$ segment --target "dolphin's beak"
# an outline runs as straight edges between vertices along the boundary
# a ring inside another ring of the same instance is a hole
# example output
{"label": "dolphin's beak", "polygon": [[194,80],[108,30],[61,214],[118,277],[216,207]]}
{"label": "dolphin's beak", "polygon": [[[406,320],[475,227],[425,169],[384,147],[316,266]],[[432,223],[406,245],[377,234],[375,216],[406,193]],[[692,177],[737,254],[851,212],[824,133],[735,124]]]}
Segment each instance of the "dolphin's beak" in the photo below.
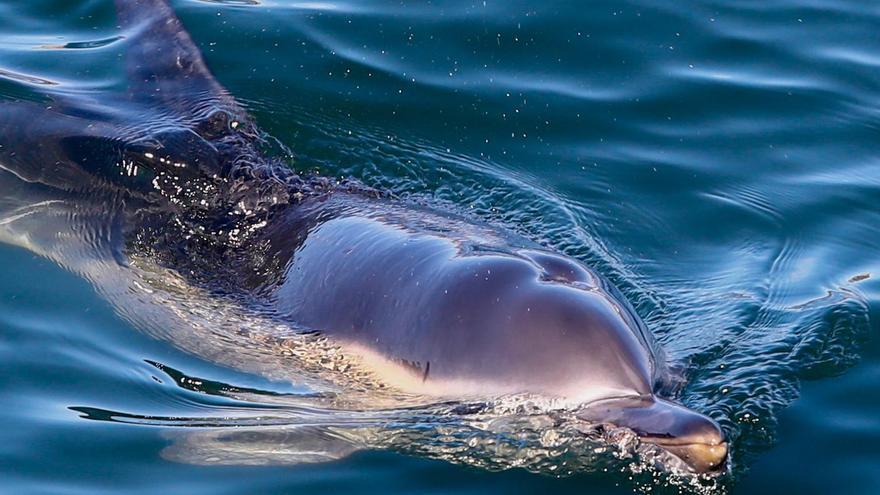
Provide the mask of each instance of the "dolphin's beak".
{"label": "dolphin's beak", "polygon": [[712,419],[681,406],[661,399],[653,398],[645,401],[616,403],[612,401],[602,403],[588,409],[587,418],[610,423],[633,430],[643,442],[656,445],[676,456],[686,463],[695,471],[701,473],[718,471],[724,467],[728,452],[728,446],[723,432],[718,424]]}

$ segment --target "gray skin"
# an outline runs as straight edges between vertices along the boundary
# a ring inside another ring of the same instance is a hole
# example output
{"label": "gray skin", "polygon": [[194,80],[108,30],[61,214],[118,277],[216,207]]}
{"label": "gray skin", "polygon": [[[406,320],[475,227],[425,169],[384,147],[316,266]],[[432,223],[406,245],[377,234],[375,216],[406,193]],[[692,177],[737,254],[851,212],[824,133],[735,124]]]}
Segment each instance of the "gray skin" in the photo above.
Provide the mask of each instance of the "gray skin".
{"label": "gray skin", "polygon": [[701,472],[720,469],[726,462],[727,446],[722,429],[710,418],[658,397],[657,390],[670,378],[661,353],[636,313],[613,286],[581,262],[546,250],[507,232],[447,214],[395,201],[356,184],[301,177],[259,151],[265,141],[246,114],[210,74],[194,44],[164,0],[116,0],[120,23],[126,34],[129,86],[123,94],[106,95],[99,104],[46,91],[50,103],[0,103],[6,121],[0,123],[0,167],[26,183],[113,205],[106,234],[120,240],[114,254],[124,263],[126,250],[152,253],[159,263],[189,277],[192,283],[223,293],[243,295],[300,328],[321,332],[375,365],[379,375],[402,388],[443,397],[529,392],[559,397],[582,405],[584,419],[633,429],[643,441],[659,445]]}

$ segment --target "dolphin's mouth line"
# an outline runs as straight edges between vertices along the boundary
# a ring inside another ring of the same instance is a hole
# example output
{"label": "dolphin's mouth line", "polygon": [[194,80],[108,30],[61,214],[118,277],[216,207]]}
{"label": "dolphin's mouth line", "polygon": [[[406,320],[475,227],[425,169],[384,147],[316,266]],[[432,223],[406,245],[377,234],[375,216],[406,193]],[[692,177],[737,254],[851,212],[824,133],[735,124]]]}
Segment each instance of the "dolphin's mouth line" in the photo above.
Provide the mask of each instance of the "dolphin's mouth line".
{"label": "dolphin's mouth line", "polygon": [[621,395],[617,396],[609,397],[598,399],[588,402],[581,403],[579,407],[583,409],[587,409],[606,404],[611,404],[618,405],[625,402],[627,403],[627,407],[638,407],[639,404],[645,404],[651,401],[651,395]]}
{"label": "dolphin's mouth line", "polygon": [[714,440],[706,442],[682,441],[673,437],[668,438],[649,436],[639,436],[640,441],[664,447],[675,447],[698,446],[715,447],[722,446],[726,447],[727,442],[723,440]]}

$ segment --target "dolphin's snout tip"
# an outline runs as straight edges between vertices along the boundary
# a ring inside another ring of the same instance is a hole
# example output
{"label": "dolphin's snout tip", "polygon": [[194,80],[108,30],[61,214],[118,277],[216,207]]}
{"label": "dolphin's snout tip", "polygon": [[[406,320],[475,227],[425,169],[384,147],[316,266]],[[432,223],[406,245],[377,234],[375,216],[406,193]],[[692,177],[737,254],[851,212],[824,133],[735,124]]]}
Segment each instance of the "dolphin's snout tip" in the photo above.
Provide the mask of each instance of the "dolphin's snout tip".
{"label": "dolphin's snout tip", "polygon": [[715,445],[703,444],[692,444],[688,450],[680,455],[686,457],[682,460],[686,462],[698,472],[711,472],[720,471],[726,464],[728,452],[728,446],[727,442],[723,441]]}
{"label": "dolphin's snout tip", "polygon": [[661,441],[649,438],[644,441],[658,446],[682,460],[685,463],[695,472],[700,473],[709,473],[721,471],[726,464],[728,452],[728,445],[726,441],[721,440],[716,443],[695,442],[691,443],[680,443],[680,439],[674,443]]}

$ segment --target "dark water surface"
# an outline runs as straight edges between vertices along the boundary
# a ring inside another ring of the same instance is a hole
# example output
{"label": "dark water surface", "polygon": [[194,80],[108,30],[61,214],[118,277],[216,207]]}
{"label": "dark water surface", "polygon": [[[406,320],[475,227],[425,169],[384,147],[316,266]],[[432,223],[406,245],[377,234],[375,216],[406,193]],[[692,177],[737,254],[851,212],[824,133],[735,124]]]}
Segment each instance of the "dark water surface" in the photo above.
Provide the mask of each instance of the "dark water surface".
{"label": "dark water surface", "polygon": [[[731,471],[713,487],[718,493],[879,493],[880,483],[880,349],[874,337],[880,317],[880,3],[843,0],[554,2],[479,1],[381,2],[177,1],[172,3],[219,80],[248,107],[260,126],[296,152],[296,169],[352,177],[408,198],[455,210],[515,231],[591,264],[620,287],[688,379],[677,399],[721,422],[733,443]],[[160,456],[179,427],[168,419],[220,417],[247,402],[210,394],[207,385],[181,386],[178,372],[240,387],[286,392],[291,385],[215,363],[139,331],[79,277],[19,247],[0,245],[0,493],[626,493],[652,490],[654,481],[622,469],[600,469],[559,478],[515,468],[499,472],[386,450],[362,451],[332,463],[304,465],[192,465]],[[0,99],[36,99],[45,86],[95,99],[126,85],[120,54],[125,48],[109,0],[0,1]],[[654,491],[679,491],[660,478]]]}

